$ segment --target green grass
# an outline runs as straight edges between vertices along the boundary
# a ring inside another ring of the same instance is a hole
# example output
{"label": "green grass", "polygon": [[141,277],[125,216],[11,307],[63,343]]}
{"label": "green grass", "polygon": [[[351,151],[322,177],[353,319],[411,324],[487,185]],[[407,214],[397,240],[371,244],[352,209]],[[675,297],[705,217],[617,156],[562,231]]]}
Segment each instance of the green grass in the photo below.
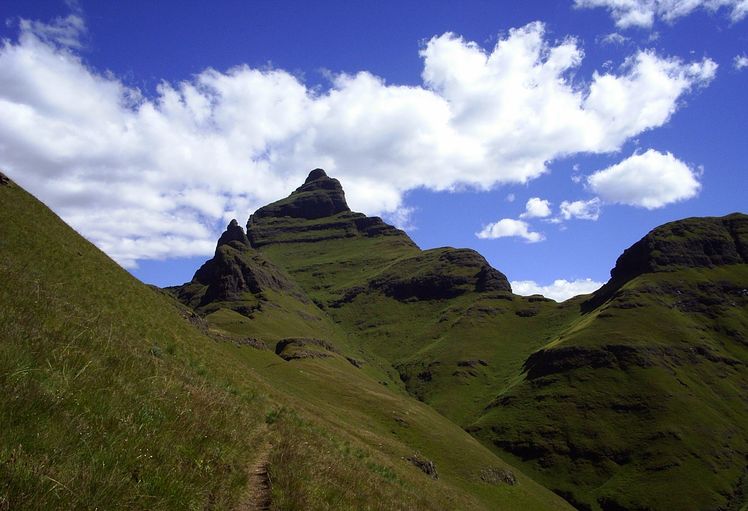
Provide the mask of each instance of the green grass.
{"label": "green grass", "polygon": [[[581,358],[568,368],[531,381],[525,380],[499,397],[498,404],[472,425],[483,439],[515,454],[517,461],[548,487],[559,490],[595,510],[608,501],[627,508],[646,506],[652,509],[714,509],[726,506],[746,470],[748,407],[745,398],[748,345],[738,337],[748,331],[748,300],[738,293],[716,293],[712,286],[726,284],[737,291],[748,287],[748,265],[738,265],[707,269],[686,269],[672,272],[643,275],[628,283],[612,301],[580,320],[548,344],[548,350],[578,348],[601,354],[607,345],[630,347],[637,363],[612,357],[610,364],[592,364]],[[710,304],[703,312],[696,305],[700,300]]]}
{"label": "green grass", "polygon": [[217,346],[185,323],[167,299],[138,282],[66,226],[32,198],[15,187],[0,187],[0,340],[0,417],[0,494],[12,509],[69,509],[80,508],[165,509],[227,508],[245,482],[245,466],[258,441],[254,432],[267,405],[259,386],[242,376],[234,365],[219,371],[221,354]]}
{"label": "green grass", "polygon": [[[170,297],[138,282],[26,193],[14,185],[0,187],[0,384],[0,417],[0,503],[11,509],[231,509],[245,491],[247,472],[265,438],[272,438],[273,509],[443,509],[445,504],[456,509],[563,509],[562,500],[507,464],[444,417],[387,382],[372,362],[359,370],[342,358],[286,362],[270,352],[232,343],[245,330],[226,326],[237,318],[216,318],[207,330],[194,326]],[[280,307],[278,315],[261,319],[252,334],[266,333],[268,339],[305,329],[311,320]],[[494,486],[480,481],[477,470],[490,465],[515,471],[520,484]],[[434,482],[403,458],[417,452],[435,461],[442,477]],[[347,349],[357,349],[337,324],[327,319],[320,331]],[[408,427],[400,426],[394,415],[405,417]],[[219,329],[229,338],[215,336]]]}
{"label": "green grass", "polygon": [[[349,343],[386,361],[399,371],[409,392],[473,434],[487,446],[526,469],[535,478],[585,509],[645,508],[658,509],[705,509],[731,505],[740,479],[746,475],[748,408],[745,401],[748,327],[748,303],[740,290],[748,288],[748,265],[736,265],[697,269],[683,268],[693,259],[690,251],[733,243],[712,218],[667,227],[652,254],[663,273],[646,273],[617,291],[612,301],[587,314],[581,313],[584,296],[562,304],[500,294],[467,292],[451,299],[398,301],[372,289],[370,283],[379,279],[408,278],[430,271],[435,263],[412,248],[403,249],[385,238],[359,238],[320,240],[313,243],[275,243],[262,248],[267,257],[290,273],[337,324],[349,334]],[[609,344],[636,348],[639,365],[600,367],[587,363],[531,381],[526,377],[524,364],[536,350],[575,347],[597,353]],[[706,303],[702,308],[686,302],[689,295]],[[465,369],[464,361],[482,360],[487,363]],[[672,245],[672,254],[657,248]],[[671,260],[676,261],[675,267],[661,266]],[[444,270],[459,274],[460,267]]]}

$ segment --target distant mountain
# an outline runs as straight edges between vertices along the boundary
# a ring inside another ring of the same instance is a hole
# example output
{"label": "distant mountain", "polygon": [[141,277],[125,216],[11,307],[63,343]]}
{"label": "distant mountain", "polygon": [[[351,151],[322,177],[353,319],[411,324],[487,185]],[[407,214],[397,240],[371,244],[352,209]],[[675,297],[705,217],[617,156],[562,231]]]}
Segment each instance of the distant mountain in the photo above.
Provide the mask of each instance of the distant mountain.
{"label": "distant mountain", "polygon": [[579,305],[582,314],[524,362],[524,378],[508,389],[498,393],[469,431],[523,461],[539,479],[583,509],[743,509],[748,481],[748,266],[746,256],[748,241],[748,215],[734,214],[720,218],[693,218],[667,224],[652,231],[620,256],[607,284]]}

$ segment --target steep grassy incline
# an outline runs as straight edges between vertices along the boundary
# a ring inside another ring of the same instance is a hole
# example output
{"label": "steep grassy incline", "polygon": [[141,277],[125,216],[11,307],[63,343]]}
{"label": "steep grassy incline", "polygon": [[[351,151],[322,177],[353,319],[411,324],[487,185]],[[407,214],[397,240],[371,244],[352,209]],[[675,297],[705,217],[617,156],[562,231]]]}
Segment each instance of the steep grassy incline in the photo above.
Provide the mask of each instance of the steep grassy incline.
{"label": "steep grassy incline", "polygon": [[193,328],[164,297],[137,281],[11,181],[0,187],[0,414],[0,508],[12,509],[163,509],[228,508],[241,491],[245,480],[245,466],[261,439],[260,428],[268,404],[260,387],[233,361],[224,359],[219,346]]}
{"label": "steep grassy incline", "polygon": [[[562,500],[506,464],[456,426],[427,407],[381,383],[336,352],[324,358],[285,359],[245,336],[217,329],[169,297],[138,282],[11,181],[0,186],[0,385],[0,417],[0,509],[233,509],[246,492],[247,472],[270,440],[271,509],[444,509],[564,509]],[[435,461],[438,479],[427,476],[410,459]],[[277,325],[270,338],[284,331]],[[289,305],[288,318],[298,312]]]}
{"label": "steep grassy incline", "polygon": [[722,218],[689,219],[660,227],[624,253],[613,270],[611,281],[581,307],[589,311],[542,349],[526,359],[524,379],[514,387],[499,394],[483,416],[470,429],[477,436],[516,456],[542,481],[577,504],[580,509],[680,509],[684,510],[739,509],[746,504],[748,477],[748,270],[745,257],[748,238],[748,216],[733,215]]}

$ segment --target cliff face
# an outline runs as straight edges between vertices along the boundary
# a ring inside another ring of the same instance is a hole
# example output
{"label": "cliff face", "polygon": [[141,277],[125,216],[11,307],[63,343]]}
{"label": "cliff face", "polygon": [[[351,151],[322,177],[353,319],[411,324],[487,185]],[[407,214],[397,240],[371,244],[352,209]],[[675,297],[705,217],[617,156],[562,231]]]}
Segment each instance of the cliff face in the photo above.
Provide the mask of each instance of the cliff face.
{"label": "cliff face", "polygon": [[584,310],[589,311],[600,305],[611,296],[626,283],[640,275],[659,272],[670,272],[685,268],[712,268],[725,265],[743,264],[748,263],[748,215],[736,213],[722,217],[705,217],[684,219],[657,227],[629,248],[617,259],[615,267],[611,271],[611,280],[594,294],[584,306]]}
{"label": "cliff face", "polygon": [[625,251],[618,259],[611,273],[612,279],[619,281],[627,280],[644,273],[660,271],[670,271],[685,267],[695,268],[702,267],[709,268],[724,265],[748,263],[748,215],[735,213],[721,218],[691,218],[663,225],[655,229]]}
{"label": "cliff face", "polygon": [[245,301],[264,300],[264,292],[270,290],[288,294],[303,301],[309,301],[296,283],[250,246],[249,240],[236,220],[232,220],[219,238],[214,256],[199,268],[190,282],[170,289],[180,301],[194,308],[200,309],[221,303],[234,303],[235,309],[243,311],[247,309]]}

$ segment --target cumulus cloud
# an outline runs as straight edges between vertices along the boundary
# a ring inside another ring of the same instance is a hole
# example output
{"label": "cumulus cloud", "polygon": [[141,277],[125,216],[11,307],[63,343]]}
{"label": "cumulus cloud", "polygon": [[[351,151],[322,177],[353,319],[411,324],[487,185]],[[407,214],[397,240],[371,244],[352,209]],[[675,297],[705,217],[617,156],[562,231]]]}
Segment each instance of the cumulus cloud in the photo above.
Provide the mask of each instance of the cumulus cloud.
{"label": "cumulus cloud", "polygon": [[746,67],[748,67],[748,56],[744,54],[740,55],[736,55],[733,61],[733,67],[737,70],[741,70]]}
{"label": "cumulus cloud", "polygon": [[579,8],[606,8],[610,13],[616,24],[620,28],[639,27],[648,28],[652,26],[657,18],[670,23],[699,9],[705,9],[712,12],[718,11],[724,8],[732,22],[740,21],[748,15],[748,0],[575,0],[575,6]]}
{"label": "cumulus cloud", "polygon": [[482,239],[495,239],[505,237],[520,237],[531,243],[539,242],[545,239],[541,233],[531,231],[528,223],[521,220],[505,218],[494,223],[490,223],[484,226],[482,230],[475,235]]}
{"label": "cumulus cloud", "polygon": [[651,209],[659,208],[668,204],[692,198],[697,194],[701,187],[696,172],[670,153],[661,153],[652,149],[640,154],[635,154],[619,163],[594,173],[587,178],[588,187],[602,198],[605,202],[625,204]]}
{"label": "cumulus cloud", "polygon": [[528,200],[526,204],[526,211],[519,216],[522,218],[544,218],[551,215],[551,209],[550,207],[551,203],[547,200],[542,199],[537,197],[533,197]]}
{"label": "cumulus cloud", "polygon": [[560,205],[560,218],[564,220],[577,219],[596,221],[599,217],[601,208],[601,202],[599,198],[596,197],[589,200],[563,201]]}
{"label": "cumulus cloud", "polygon": [[[545,173],[549,162],[572,154],[612,152],[633,136],[666,123],[687,92],[710,82],[717,67],[710,59],[687,62],[643,50],[629,57],[616,72],[596,72],[580,83],[572,79],[584,56],[575,38],[549,43],[542,22],[512,30],[489,51],[450,32],[430,39],[422,48],[422,86],[397,86],[367,72],[333,75],[326,90],[311,89],[290,73],[279,69],[257,69],[242,65],[226,70],[207,69],[179,83],[162,82],[154,94],[144,94],[111,74],[88,67],[76,53],[84,26],[76,15],[47,23],[22,20],[18,40],[2,42],[0,55],[0,167],[123,265],[134,265],[137,260],[211,254],[217,231],[233,216],[243,221],[254,208],[284,196],[301,182],[310,168],[322,167],[343,181],[352,208],[371,214],[404,212],[403,194],[411,189],[452,190],[468,188],[487,190],[504,183],[525,183]],[[527,231],[526,237],[538,241],[541,235]]]}
{"label": "cumulus cloud", "polygon": [[605,283],[595,281],[589,278],[568,281],[564,279],[555,280],[552,284],[546,285],[541,285],[534,281],[529,280],[519,281],[511,281],[512,290],[516,294],[527,296],[535,294],[540,294],[556,301],[561,302],[578,295],[591,293],[601,287]]}

